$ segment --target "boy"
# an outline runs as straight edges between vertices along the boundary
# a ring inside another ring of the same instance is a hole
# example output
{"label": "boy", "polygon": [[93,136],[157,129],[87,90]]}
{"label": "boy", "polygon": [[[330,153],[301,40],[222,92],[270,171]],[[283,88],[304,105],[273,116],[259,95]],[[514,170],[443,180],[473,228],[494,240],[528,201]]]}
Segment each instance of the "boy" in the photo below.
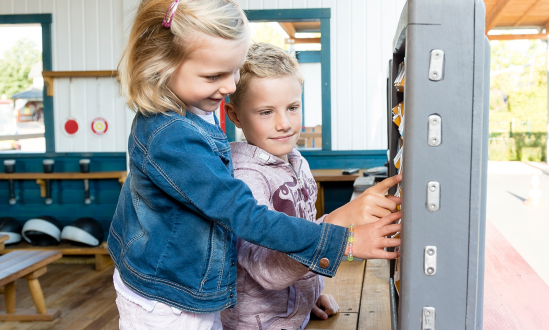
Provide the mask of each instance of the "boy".
{"label": "boy", "polygon": [[[236,142],[231,144],[235,178],[243,180],[251,189],[257,202],[271,209],[318,223],[322,222],[324,217],[316,220],[315,202],[317,197],[317,187],[307,162],[294,147],[299,137],[302,125],[302,111],[301,98],[303,78],[296,59],[287,54],[281,49],[265,43],[251,45],[245,64],[240,71],[240,80],[236,92],[230,96],[230,103],[225,105],[228,116],[235,125],[243,130],[248,143]],[[308,271],[306,267],[284,254],[238,239],[237,291],[238,301],[235,308],[222,311],[221,318],[224,329],[305,329],[311,312],[323,319],[338,312],[339,307],[331,295],[321,295],[323,287],[322,277]]]}

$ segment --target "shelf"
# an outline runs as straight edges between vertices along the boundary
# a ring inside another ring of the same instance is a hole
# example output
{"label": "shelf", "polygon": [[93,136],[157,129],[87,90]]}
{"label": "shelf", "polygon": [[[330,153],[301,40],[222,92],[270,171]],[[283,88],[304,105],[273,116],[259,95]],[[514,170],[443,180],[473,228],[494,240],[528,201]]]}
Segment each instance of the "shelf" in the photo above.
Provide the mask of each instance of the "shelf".
{"label": "shelf", "polygon": [[114,70],[108,70],[104,71],[43,71],[42,74],[43,78],[50,77],[117,77],[118,72]]}
{"label": "shelf", "polygon": [[35,172],[31,173],[0,173],[0,180],[36,180],[40,179],[61,180],[86,179],[117,179],[124,181],[127,175],[126,171],[113,171],[107,172],[92,172],[88,173],[72,172],[46,173]]}
{"label": "shelf", "polygon": [[107,244],[108,243],[104,242],[100,245],[96,247],[83,247],[70,245],[69,243],[64,242],[58,245],[52,246],[34,246],[26,242],[22,242],[12,246],[6,246],[4,250],[0,251],[0,254],[5,254],[13,251],[20,250],[59,250],[64,255],[108,255]]}
{"label": "shelf", "polygon": [[44,80],[46,87],[47,96],[54,96],[53,79],[56,78],[79,77],[116,77],[119,73],[115,70],[106,70],[104,71],[42,71],[42,76]]}

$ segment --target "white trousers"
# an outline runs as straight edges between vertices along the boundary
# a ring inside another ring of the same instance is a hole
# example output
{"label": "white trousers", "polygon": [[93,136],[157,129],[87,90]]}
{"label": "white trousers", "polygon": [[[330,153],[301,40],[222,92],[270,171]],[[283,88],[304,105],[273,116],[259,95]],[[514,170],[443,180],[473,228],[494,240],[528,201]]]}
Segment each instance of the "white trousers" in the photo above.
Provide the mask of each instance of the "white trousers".
{"label": "white trousers", "polygon": [[121,295],[117,293],[116,303],[120,314],[119,327],[122,330],[162,330],[166,329],[173,330],[222,330],[222,326],[219,312],[210,314],[195,314],[182,311],[179,315],[175,313],[171,307],[162,303],[157,302],[153,310],[149,313],[139,305],[128,300]]}

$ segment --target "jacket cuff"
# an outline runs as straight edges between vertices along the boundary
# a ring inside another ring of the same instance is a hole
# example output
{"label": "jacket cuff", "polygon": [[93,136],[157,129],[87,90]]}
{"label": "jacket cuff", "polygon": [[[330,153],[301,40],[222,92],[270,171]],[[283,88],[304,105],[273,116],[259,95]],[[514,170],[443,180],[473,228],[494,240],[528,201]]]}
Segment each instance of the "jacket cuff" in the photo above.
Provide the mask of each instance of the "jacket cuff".
{"label": "jacket cuff", "polygon": [[328,277],[334,277],[343,258],[349,234],[348,229],[340,226],[326,223],[319,224],[323,227],[321,238],[315,252],[312,262],[309,266],[309,270]]}

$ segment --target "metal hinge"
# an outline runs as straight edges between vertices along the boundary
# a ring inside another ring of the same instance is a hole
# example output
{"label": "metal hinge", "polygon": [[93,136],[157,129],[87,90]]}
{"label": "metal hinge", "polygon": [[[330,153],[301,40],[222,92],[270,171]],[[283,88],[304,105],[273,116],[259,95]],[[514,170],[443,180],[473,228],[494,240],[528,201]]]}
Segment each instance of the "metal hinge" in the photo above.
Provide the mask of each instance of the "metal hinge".
{"label": "metal hinge", "polygon": [[433,307],[423,307],[422,324],[422,330],[435,330],[435,308]]}
{"label": "metal hinge", "polygon": [[424,253],[424,271],[426,275],[431,276],[435,275],[436,274],[437,266],[437,247],[435,246],[425,246]]}
{"label": "metal hinge", "polygon": [[427,196],[426,207],[428,211],[433,212],[438,211],[440,207],[440,183],[435,181],[429,181],[427,187]]}
{"label": "metal hinge", "polygon": [[429,116],[428,121],[428,145],[434,147],[439,146],[441,143],[441,127],[442,121],[440,116],[434,114]]}
{"label": "metal hinge", "polygon": [[429,73],[429,79],[432,81],[440,81],[442,78],[443,74],[444,52],[445,51],[439,50],[432,50],[431,53]]}

